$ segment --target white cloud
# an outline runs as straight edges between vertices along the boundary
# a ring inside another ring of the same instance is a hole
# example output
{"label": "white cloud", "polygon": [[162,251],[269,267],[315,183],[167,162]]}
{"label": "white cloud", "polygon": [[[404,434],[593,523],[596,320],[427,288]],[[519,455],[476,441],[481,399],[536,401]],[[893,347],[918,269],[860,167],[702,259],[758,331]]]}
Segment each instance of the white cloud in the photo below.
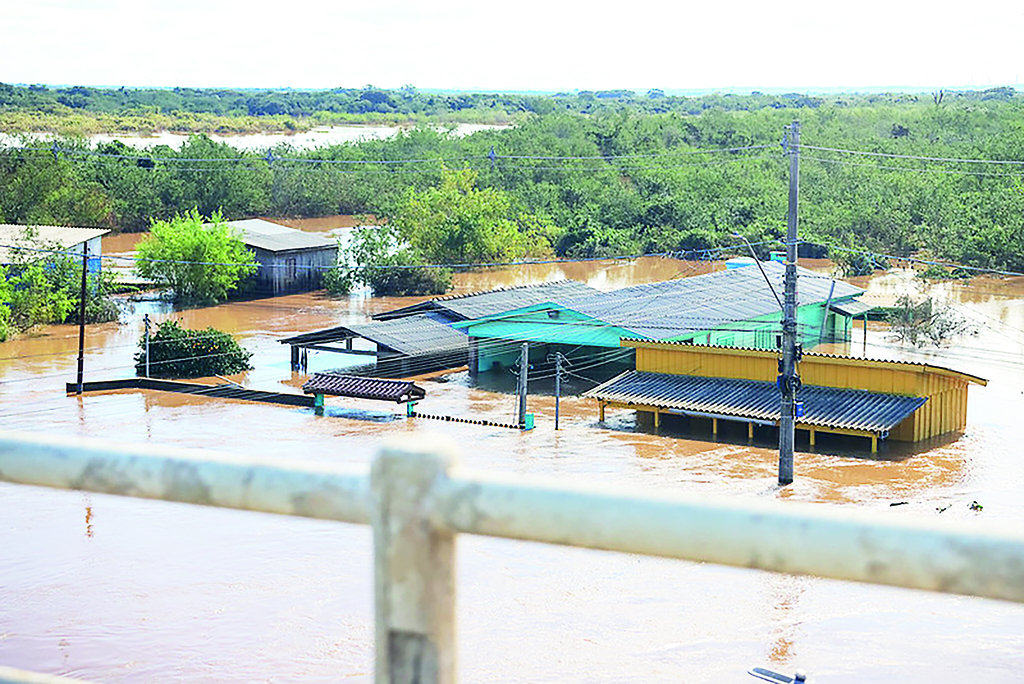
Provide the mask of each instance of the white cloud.
{"label": "white cloud", "polygon": [[320,0],[238,3],[215,0],[139,1],[117,0],[51,0],[4,7],[0,36],[0,78],[9,82],[266,87],[398,86],[411,83],[423,88],[465,88],[542,90],[614,88],[816,87],[983,85],[1020,82],[1019,51],[1024,29],[1024,13],[1017,2],[975,2],[969,11],[936,9],[937,5],[870,1],[857,4],[819,2],[669,3],[644,0],[606,5],[533,0],[503,4],[456,0],[434,5],[406,0],[355,3]]}

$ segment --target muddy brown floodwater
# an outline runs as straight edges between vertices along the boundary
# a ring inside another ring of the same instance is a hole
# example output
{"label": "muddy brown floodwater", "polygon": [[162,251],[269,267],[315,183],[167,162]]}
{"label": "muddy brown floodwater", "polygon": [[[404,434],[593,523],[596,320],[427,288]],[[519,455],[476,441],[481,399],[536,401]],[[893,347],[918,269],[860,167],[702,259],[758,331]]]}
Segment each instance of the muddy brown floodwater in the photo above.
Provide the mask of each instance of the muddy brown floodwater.
{"label": "muddy brown floodwater", "polygon": [[[372,664],[371,539],[367,527],[0,484],[0,664],[103,681],[370,681]],[[681,562],[466,536],[459,543],[459,638],[462,682],[746,682],[748,667],[805,668],[820,682],[1020,681],[1024,665],[1024,606]],[[462,445],[464,462],[474,467],[747,499],[781,498],[884,511],[893,517],[1024,521],[1024,469],[1018,428],[1024,402],[1024,283],[980,278],[932,287],[978,324],[979,333],[946,350],[923,353],[896,347],[874,323],[868,328],[868,355],[930,360],[991,379],[989,386],[971,388],[967,433],[908,453],[893,450],[873,459],[846,441],[812,452],[798,437],[795,484],[778,491],[774,443],[746,444],[745,435],[686,435],[669,427],[658,437],[637,428],[630,413],[613,411],[606,426],[598,425],[596,406],[575,396],[562,400],[560,432],[553,431],[553,400],[543,387],[529,399],[539,427],[530,432],[445,423],[443,430]],[[368,402],[331,400],[325,418],[301,409],[137,391],[65,397],[62,384],[75,376],[76,329],[59,325],[0,345],[0,428],[332,462],[368,463],[384,435],[439,430],[438,425],[397,415],[394,407]],[[128,303],[121,323],[89,327],[85,363],[87,379],[129,376],[143,314],[228,330],[254,352],[255,370],[239,378],[252,388],[293,388],[303,379],[289,370],[287,349],[276,341],[287,334],[352,321],[411,300],[353,297],[337,300],[312,293],[177,312],[155,302]],[[570,276],[606,288],[697,273],[709,265],[648,258],[637,262],[554,265],[456,276],[459,292]],[[464,372],[426,385],[422,411],[510,419],[516,407],[512,395],[473,387]],[[861,282],[879,302],[918,285],[908,272],[893,272]],[[859,326],[847,351],[863,353]],[[337,363],[314,354],[313,369]]]}

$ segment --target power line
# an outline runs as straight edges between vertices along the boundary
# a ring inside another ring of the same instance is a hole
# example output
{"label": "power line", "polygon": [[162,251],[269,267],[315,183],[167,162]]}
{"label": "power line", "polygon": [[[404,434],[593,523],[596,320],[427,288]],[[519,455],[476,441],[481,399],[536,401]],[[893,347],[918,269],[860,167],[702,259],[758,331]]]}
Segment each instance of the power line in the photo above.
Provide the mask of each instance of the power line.
{"label": "power line", "polygon": [[909,262],[955,269],[960,269],[982,273],[986,273],[1011,277],[1024,277],[1024,273],[1012,271],[971,266],[950,262],[923,259],[912,257],[891,255],[862,249],[841,247],[834,245],[804,240],[802,242],[830,249],[834,249],[850,253],[859,254],[866,256],[880,257],[888,260]]}
{"label": "power line", "polygon": [[1005,173],[949,169],[895,166],[884,165],[864,162],[855,162],[802,155],[802,159],[816,161],[820,163],[847,166],[863,167],[891,171],[903,171],[919,173],[932,173],[944,175],[958,175],[996,177],[1024,177],[1024,172],[1017,173],[1013,172]]}
{"label": "power line", "polygon": [[[676,250],[590,257],[563,257],[547,259],[524,259],[501,262],[468,262],[413,264],[396,264],[365,266],[348,265],[326,266],[304,266],[303,270],[330,271],[334,270],[353,271],[364,269],[390,270],[395,269],[441,269],[464,270],[500,267],[542,265],[569,263],[583,263],[601,261],[632,260],[649,257],[675,258],[683,260],[690,255],[698,259],[706,259],[712,255],[740,250],[744,245],[731,245],[722,247],[690,250]],[[103,255],[93,258],[120,261],[210,266],[245,266],[250,264],[239,262],[213,262],[146,258],[136,256],[118,255]],[[0,244],[0,248],[37,253],[59,255],[80,258],[82,253],[67,250]],[[288,264],[255,264],[259,268],[289,268]],[[755,245],[778,244],[778,240],[764,240],[750,244]]]}
{"label": "power line", "polygon": [[937,162],[984,164],[1013,165],[1024,166],[1024,161],[1012,160],[1001,160],[958,158],[934,157],[865,151],[800,144],[791,146],[802,150],[805,149],[841,153],[854,155],[903,159]]}

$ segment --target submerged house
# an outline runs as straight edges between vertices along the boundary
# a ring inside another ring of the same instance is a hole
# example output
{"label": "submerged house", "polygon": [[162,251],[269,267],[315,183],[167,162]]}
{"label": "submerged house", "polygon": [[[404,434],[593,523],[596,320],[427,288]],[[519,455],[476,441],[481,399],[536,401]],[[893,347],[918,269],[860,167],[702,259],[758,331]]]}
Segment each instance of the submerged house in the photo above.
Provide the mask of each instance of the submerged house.
{"label": "submerged house", "polygon": [[261,219],[249,219],[226,222],[237,230],[243,243],[254,252],[259,267],[255,275],[254,293],[271,296],[315,290],[322,287],[324,272],[337,264],[338,248],[337,241],[330,236],[302,231]]}
{"label": "submerged house", "polygon": [[598,292],[584,284],[569,280],[551,282],[434,298],[375,315],[372,320],[345,324],[288,337],[279,341],[290,346],[292,369],[307,369],[308,351],[327,352],[358,357],[373,364],[367,371],[380,376],[403,377],[468,365],[469,358],[469,338],[464,332],[453,328],[452,323],[494,314],[527,304],[545,301],[555,297],[569,297]]}
{"label": "submerged house", "polygon": [[100,272],[102,265],[102,237],[111,231],[107,229],[54,226],[31,226],[7,224],[0,224],[0,264],[12,264],[25,260],[26,256],[33,258],[48,256],[43,252],[30,252],[26,250],[49,249],[60,250],[80,259],[84,249],[88,251],[87,267],[90,273]]}
{"label": "submerged house", "polygon": [[[777,349],[781,326],[781,307],[775,293],[782,297],[785,266],[777,262],[762,263],[772,289],[758,268],[746,267],[610,291],[572,294],[452,324],[470,336],[471,371],[485,371],[515,363],[521,342],[531,342],[531,359],[542,360],[553,347],[574,358],[600,359],[603,355],[612,366],[632,367],[632,351],[620,348],[620,338],[721,346],[738,346],[769,350]],[[864,290],[798,267],[798,340],[808,349],[822,342],[849,340],[853,316],[861,316],[872,308],[855,300]]]}
{"label": "submerged house", "polygon": [[[797,430],[806,431],[811,448],[820,432],[870,438],[872,452],[877,451],[879,440],[917,442],[965,430],[969,385],[987,385],[987,381],[976,376],[929,364],[806,353],[798,366],[802,384],[797,396],[801,406],[796,422]],[[666,415],[710,421],[713,435],[718,433],[720,421],[744,423],[751,439],[756,426],[778,426],[781,400],[776,380],[778,373],[778,354],[772,351],[626,339],[621,344],[636,351],[636,366],[583,394],[598,401],[601,422],[605,420],[607,408],[633,410],[648,417],[657,429]]]}

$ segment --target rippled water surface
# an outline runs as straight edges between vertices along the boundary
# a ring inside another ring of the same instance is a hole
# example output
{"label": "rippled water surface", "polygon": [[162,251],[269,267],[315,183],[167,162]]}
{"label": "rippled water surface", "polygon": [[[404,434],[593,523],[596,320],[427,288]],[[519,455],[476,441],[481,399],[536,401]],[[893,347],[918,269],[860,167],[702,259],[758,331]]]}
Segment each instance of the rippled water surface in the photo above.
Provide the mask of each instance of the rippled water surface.
{"label": "rippled water surface", "polygon": [[[370,681],[372,663],[371,547],[368,527],[0,484],[0,664],[105,681]],[[749,667],[806,668],[821,682],[909,681],[1019,682],[1024,662],[1024,606],[639,557],[465,536],[459,550],[459,642],[463,682],[746,682]],[[1024,520],[1024,467],[1017,428],[1024,405],[1024,286],[1020,281],[980,279],[935,288],[976,322],[980,333],[949,349],[925,354],[895,347],[874,322],[868,328],[869,355],[929,360],[991,379],[989,386],[971,388],[967,433],[909,452],[895,449],[871,460],[856,441],[823,445],[813,454],[799,436],[795,484],[780,493],[775,486],[776,455],[771,441],[747,445],[744,429],[713,442],[709,434],[685,435],[669,427],[658,437],[636,427],[631,413],[610,412],[607,427],[598,426],[596,405],[574,396],[561,402],[562,431],[552,430],[554,406],[550,393],[530,396],[539,427],[530,433],[446,423],[443,430],[462,444],[464,462],[475,467],[748,499],[781,498],[882,510],[896,518]],[[78,331],[61,325],[0,345],[0,428],[332,462],[367,463],[386,434],[440,430],[427,420],[408,421],[385,403],[331,399],[325,418],[300,409],[161,393],[121,392],[66,397],[62,384],[74,378]],[[130,371],[143,315],[228,330],[254,352],[255,369],[239,379],[251,388],[295,390],[304,378],[291,372],[281,336],[348,322],[413,300],[355,297],[337,300],[310,293],[178,312],[154,302],[129,303],[122,322],[89,327],[85,363],[87,379],[126,377]],[[459,292],[571,276],[603,289],[700,273],[708,265],[650,258],[639,262],[554,265],[456,276]],[[473,387],[465,373],[427,382],[422,411],[510,420],[516,407],[512,395]],[[916,281],[902,271],[861,282],[878,301],[887,301]],[[848,352],[864,353],[859,323]],[[337,362],[322,354],[311,357],[312,369]]]}

